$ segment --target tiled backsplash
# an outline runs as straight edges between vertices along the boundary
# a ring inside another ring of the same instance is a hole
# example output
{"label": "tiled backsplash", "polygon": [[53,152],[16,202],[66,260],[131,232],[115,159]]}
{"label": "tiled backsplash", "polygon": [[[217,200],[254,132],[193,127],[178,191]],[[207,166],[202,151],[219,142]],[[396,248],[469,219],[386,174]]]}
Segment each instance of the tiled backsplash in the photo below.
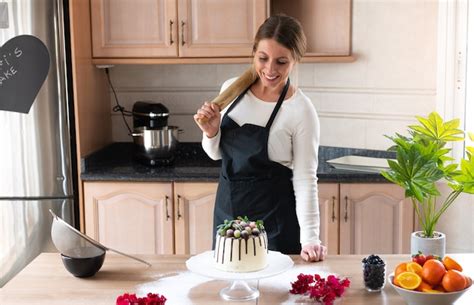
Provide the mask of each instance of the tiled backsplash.
{"label": "tiled backsplash", "polygon": [[[191,142],[200,141],[201,132],[194,122],[192,116],[205,100],[212,100],[218,93],[222,82],[242,72],[247,65],[158,65],[154,66],[117,66],[111,69],[111,75],[112,83],[116,88],[120,104],[130,111],[136,101],[152,101],[164,104],[170,110],[169,125],[177,125],[185,131],[180,136],[180,141]],[[113,141],[132,141],[128,136],[120,114],[113,112]],[[116,102],[112,96],[111,107]]]}
{"label": "tiled backsplash", "polygon": [[[407,125],[414,122],[414,115],[425,115],[436,108],[437,26],[437,1],[420,1],[408,5],[402,1],[354,1],[353,3],[353,52],[357,59],[354,63],[300,64],[292,79],[311,99],[319,115],[321,124],[321,145],[375,149],[386,149],[391,143],[382,135],[404,132]],[[134,101],[149,100],[162,103],[170,109],[169,123],[185,129],[180,141],[200,141],[202,135],[191,117],[204,101],[215,97],[224,81],[241,73],[247,68],[248,64],[209,64],[205,65],[133,65],[117,66],[111,69],[111,77],[121,104],[131,111]],[[120,115],[111,111],[113,119],[113,141],[131,141]],[[111,109],[115,104],[111,93]]]}

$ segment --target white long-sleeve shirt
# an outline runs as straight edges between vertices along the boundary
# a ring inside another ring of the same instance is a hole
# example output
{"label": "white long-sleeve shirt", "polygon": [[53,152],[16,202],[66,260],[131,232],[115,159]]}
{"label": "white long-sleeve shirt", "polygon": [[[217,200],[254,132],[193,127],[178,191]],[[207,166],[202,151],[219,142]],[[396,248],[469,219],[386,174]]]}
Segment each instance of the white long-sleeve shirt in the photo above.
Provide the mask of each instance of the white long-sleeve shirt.
{"label": "white long-sleeve shirt", "polygon": [[[293,173],[293,184],[296,202],[296,211],[300,227],[300,242],[303,246],[309,244],[320,244],[319,235],[320,222],[318,201],[317,178],[319,135],[319,120],[315,109],[310,100],[301,90],[297,89],[293,96],[284,101],[270,129],[268,148],[269,159],[292,169]],[[241,126],[247,123],[265,127],[277,103],[267,102],[258,99],[249,89],[237,106],[229,113],[229,117]],[[219,147],[221,134],[220,130],[212,139],[203,134],[202,147],[211,159],[217,160],[223,158]],[[224,82],[221,92],[227,88],[236,78]],[[221,120],[228,109],[230,105],[221,111]]]}

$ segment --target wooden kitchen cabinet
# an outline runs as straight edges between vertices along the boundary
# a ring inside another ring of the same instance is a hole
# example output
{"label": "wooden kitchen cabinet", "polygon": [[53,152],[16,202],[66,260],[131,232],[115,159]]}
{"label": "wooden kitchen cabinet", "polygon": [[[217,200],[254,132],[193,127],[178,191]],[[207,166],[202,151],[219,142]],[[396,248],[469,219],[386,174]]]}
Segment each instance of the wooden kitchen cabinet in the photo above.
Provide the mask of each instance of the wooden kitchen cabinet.
{"label": "wooden kitchen cabinet", "polygon": [[279,0],[147,0],[133,1],[129,0],[91,0],[91,26],[94,64],[148,64],[171,63],[227,63],[250,62],[254,37],[258,28],[270,14],[283,13],[297,18],[302,23],[307,39],[307,51],[303,61],[308,62],[349,62],[354,61],[351,50],[351,0],[297,0],[293,1]]}
{"label": "wooden kitchen cabinet", "polygon": [[222,0],[218,1],[210,0],[142,0],[138,1],[122,0],[91,0],[91,19],[93,46],[93,58],[121,58],[128,57],[143,58],[166,57],[247,57],[251,56],[251,49],[253,42],[253,38],[259,26],[266,18],[266,0]]}
{"label": "wooden kitchen cabinet", "polygon": [[109,247],[131,254],[173,254],[173,222],[172,183],[139,183],[117,182],[84,182],[85,219],[85,234]]}
{"label": "wooden kitchen cabinet", "polygon": [[104,244],[121,251],[136,254],[195,254],[212,249],[213,212],[218,183],[150,183],[128,182],[85,182],[84,186],[86,234]]}
{"label": "wooden kitchen cabinet", "polygon": [[[122,182],[84,182],[85,224],[86,234],[106,245],[131,254],[196,254],[212,249],[213,212],[218,183],[194,183],[188,182],[160,183]],[[327,246],[330,254],[391,254],[408,253],[410,234],[414,228],[414,214],[412,206],[404,197],[404,190],[393,184],[354,184],[318,183],[320,216],[320,238],[323,244]]]}
{"label": "wooden kitchen cabinet", "polygon": [[[307,39],[307,48],[304,60],[308,62],[323,56],[334,57],[351,55],[351,48],[352,0],[295,0],[291,1],[283,0],[271,0],[270,6],[272,15],[282,13],[294,17],[300,21]],[[349,56],[346,60],[350,61]]]}
{"label": "wooden kitchen cabinet", "polygon": [[409,253],[410,234],[414,229],[414,212],[411,203],[404,198],[404,191],[396,185],[383,183],[379,184],[322,184],[318,184],[320,205],[321,225],[321,240],[329,249],[329,253],[336,254],[368,254],[372,253],[385,254],[392,254]]}
{"label": "wooden kitchen cabinet", "polygon": [[91,25],[92,37],[93,57],[105,57],[109,58],[118,57],[175,57],[178,55],[177,26],[177,20],[176,15],[177,5],[176,0],[141,0],[137,1],[123,0],[91,0]]}
{"label": "wooden kitchen cabinet", "polygon": [[174,183],[174,204],[176,254],[196,254],[212,249],[213,233],[213,213],[218,183]]}
{"label": "wooden kitchen cabinet", "polygon": [[197,1],[189,0],[178,0],[178,9],[179,47],[179,57],[250,57],[252,54],[252,47],[255,35],[259,27],[266,20],[266,0],[222,0],[218,1],[212,0],[201,0]]}
{"label": "wooden kitchen cabinet", "polygon": [[328,254],[339,254],[339,184],[335,183],[331,184],[326,184],[320,183],[318,186],[319,210],[320,214],[320,239],[323,245],[325,245],[328,249]]}

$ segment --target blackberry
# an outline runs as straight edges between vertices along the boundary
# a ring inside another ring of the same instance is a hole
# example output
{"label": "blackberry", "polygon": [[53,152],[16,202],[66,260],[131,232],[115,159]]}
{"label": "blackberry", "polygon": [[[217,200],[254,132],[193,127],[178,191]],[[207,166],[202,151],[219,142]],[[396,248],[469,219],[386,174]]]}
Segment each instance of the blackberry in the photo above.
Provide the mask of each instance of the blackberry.
{"label": "blackberry", "polygon": [[386,265],[384,261],[377,255],[372,254],[362,260],[363,268],[363,276],[365,288],[369,291],[380,291],[384,287],[385,283],[385,271]]}

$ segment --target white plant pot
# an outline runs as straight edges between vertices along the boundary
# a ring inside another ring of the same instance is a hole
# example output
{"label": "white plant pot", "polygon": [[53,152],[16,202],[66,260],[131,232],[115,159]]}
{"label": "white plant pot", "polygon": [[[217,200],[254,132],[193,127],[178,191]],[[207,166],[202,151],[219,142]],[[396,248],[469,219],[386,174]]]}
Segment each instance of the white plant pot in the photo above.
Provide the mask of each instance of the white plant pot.
{"label": "white plant pot", "polygon": [[444,257],[446,248],[446,237],[444,233],[434,231],[435,237],[431,238],[422,237],[421,231],[416,231],[411,234],[411,253],[412,255],[416,254],[420,251],[426,255],[432,254],[437,256]]}

